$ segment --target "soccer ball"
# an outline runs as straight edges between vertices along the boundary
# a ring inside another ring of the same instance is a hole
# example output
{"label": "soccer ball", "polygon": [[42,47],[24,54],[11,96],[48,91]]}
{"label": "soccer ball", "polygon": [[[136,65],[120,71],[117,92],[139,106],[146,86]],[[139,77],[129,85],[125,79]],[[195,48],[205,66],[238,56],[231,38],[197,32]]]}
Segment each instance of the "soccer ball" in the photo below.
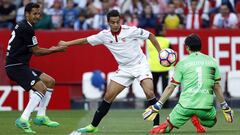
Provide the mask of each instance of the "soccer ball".
{"label": "soccer ball", "polygon": [[165,67],[169,67],[173,65],[176,61],[177,57],[175,51],[171,50],[173,49],[166,48],[168,49],[164,49],[160,51],[159,56],[160,64]]}

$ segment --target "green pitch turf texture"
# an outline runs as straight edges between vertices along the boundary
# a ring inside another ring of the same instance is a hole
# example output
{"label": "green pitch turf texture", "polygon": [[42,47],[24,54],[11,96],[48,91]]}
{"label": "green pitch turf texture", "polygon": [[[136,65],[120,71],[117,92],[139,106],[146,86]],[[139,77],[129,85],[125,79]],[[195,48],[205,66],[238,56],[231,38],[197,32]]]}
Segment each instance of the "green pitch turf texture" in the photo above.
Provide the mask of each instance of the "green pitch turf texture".
{"label": "green pitch turf texture", "polygon": [[[143,110],[111,110],[108,114],[99,125],[99,132],[90,134],[91,135],[147,135],[148,130],[152,127],[152,122],[143,121],[142,114]],[[37,132],[37,135],[67,135],[77,128],[82,127],[88,124],[92,119],[93,113],[94,115],[94,110],[92,111],[73,110],[69,111],[62,111],[48,111],[48,116],[52,119],[57,121],[61,123],[61,126],[56,128],[40,127],[32,124],[32,128]],[[234,122],[231,124],[226,123],[220,110],[217,114],[218,120],[216,125],[212,128],[207,128],[207,135],[240,135],[240,119],[239,110],[234,110],[235,112]],[[16,127],[14,123],[16,118],[20,116],[21,112],[15,111],[8,112],[0,112],[0,135],[20,135],[25,134],[21,130]],[[174,129],[170,135],[174,134],[179,135],[190,135],[195,134],[195,130],[190,121],[181,128],[179,129]],[[161,116],[161,122],[163,122],[171,110],[161,110],[160,114]],[[36,115],[35,111],[32,116]],[[86,134],[81,135],[87,135]]]}

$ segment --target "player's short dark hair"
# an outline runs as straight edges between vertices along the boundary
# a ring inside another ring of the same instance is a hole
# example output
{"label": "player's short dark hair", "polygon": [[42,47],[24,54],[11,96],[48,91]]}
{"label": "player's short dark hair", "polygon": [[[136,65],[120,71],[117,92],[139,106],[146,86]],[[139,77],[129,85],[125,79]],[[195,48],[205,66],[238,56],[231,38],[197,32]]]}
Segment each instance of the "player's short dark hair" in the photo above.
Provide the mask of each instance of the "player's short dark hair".
{"label": "player's short dark hair", "polygon": [[190,50],[195,52],[196,51],[200,51],[201,49],[201,41],[200,37],[196,34],[189,34],[191,35],[187,36],[184,42],[186,46],[188,46]]}
{"label": "player's short dark hair", "polygon": [[111,20],[110,19],[110,17],[120,17],[120,14],[118,10],[110,10],[107,14],[107,21]]}
{"label": "player's short dark hair", "polygon": [[28,3],[25,7],[24,14],[28,13],[26,12],[30,13],[31,12],[33,8],[40,8],[40,5],[39,4],[30,2],[31,3]]}

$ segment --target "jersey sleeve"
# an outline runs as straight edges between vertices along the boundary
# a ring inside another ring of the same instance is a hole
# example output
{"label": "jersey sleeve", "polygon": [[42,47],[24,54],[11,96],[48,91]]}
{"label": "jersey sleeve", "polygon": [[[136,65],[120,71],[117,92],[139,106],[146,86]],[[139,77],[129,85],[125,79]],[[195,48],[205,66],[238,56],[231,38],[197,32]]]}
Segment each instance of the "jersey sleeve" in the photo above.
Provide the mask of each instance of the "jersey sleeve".
{"label": "jersey sleeve", "polygon": [[216,66],[215,70],[216,68],[215,72],[215,76],[214,77],[215,83],[218,83],[221,79],[220,71],[219,70],[219,66],[217,64]]}
{"label": "jersey sleeve", "polygon": [[89,43],[93,46],[100,45],[104,43],[103,40],[104,36],[102,32],[97,33],[99,34],[92,35],[88,37],[87,38],[88,43]]}
{"label": "jersey sleeve", "polygon": [[181,63],[178,63],[175,68],[173,78],[172,76],[171,83],[175,85],[179,85],[181,82],[183,74],[181,68],[182,70],[182,66]]}
{"label": "jersey sleeve", "polygon": [[140,28],[134,27],[133,26],[132,36],[135,38],[139,38],[144,40],[148,39],[148,38],[150,34],[150,32],[146,30]]}

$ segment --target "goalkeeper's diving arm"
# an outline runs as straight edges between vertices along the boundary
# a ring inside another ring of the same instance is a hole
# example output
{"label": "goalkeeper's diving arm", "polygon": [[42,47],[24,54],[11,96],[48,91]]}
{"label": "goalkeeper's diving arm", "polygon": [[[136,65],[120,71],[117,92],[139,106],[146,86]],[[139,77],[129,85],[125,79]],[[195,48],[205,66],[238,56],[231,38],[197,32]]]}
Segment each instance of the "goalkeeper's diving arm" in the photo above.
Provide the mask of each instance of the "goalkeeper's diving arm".
{"label": "goalkeeper's diving arm", "polygon": [[163,104],[166,102],[173,92],[176,87],[176,85],[175,85],[171,83],[169,84],[168,85],[165,89],[162,95],[161,96],[161,97],[158,102],[161,102]]}
{"label": "goalkeeper's diving arm", "polygon": [[225,119],[228,123],[232,123],[233,121],[233,111],[228,105],[224,98],[222,91],[221,85],[217,82],[216,84],[215,82],[214,88],[214,92],[218,101],[219,101],[222,111],[224,115]]}
{"label": "goalkeeper's diving arm", "polygon": [[177,85],[175,85],[171,83],[165,88],[165,89],[161,97],[158,102],[153,105],[148,107],[143,114],[143,115],[144,120],[150,120],[150,121],[154,120],[154,119],[158,113],[160,109],[161,109],[163,105],[173,92],[176,86]]}
{"label": "goalkeeper's diving arm", "polygon": [[222,91],[221,85],[219,83],[215,83],[214,88],[214,92],[219,103],[223,103],[225,101]]}

